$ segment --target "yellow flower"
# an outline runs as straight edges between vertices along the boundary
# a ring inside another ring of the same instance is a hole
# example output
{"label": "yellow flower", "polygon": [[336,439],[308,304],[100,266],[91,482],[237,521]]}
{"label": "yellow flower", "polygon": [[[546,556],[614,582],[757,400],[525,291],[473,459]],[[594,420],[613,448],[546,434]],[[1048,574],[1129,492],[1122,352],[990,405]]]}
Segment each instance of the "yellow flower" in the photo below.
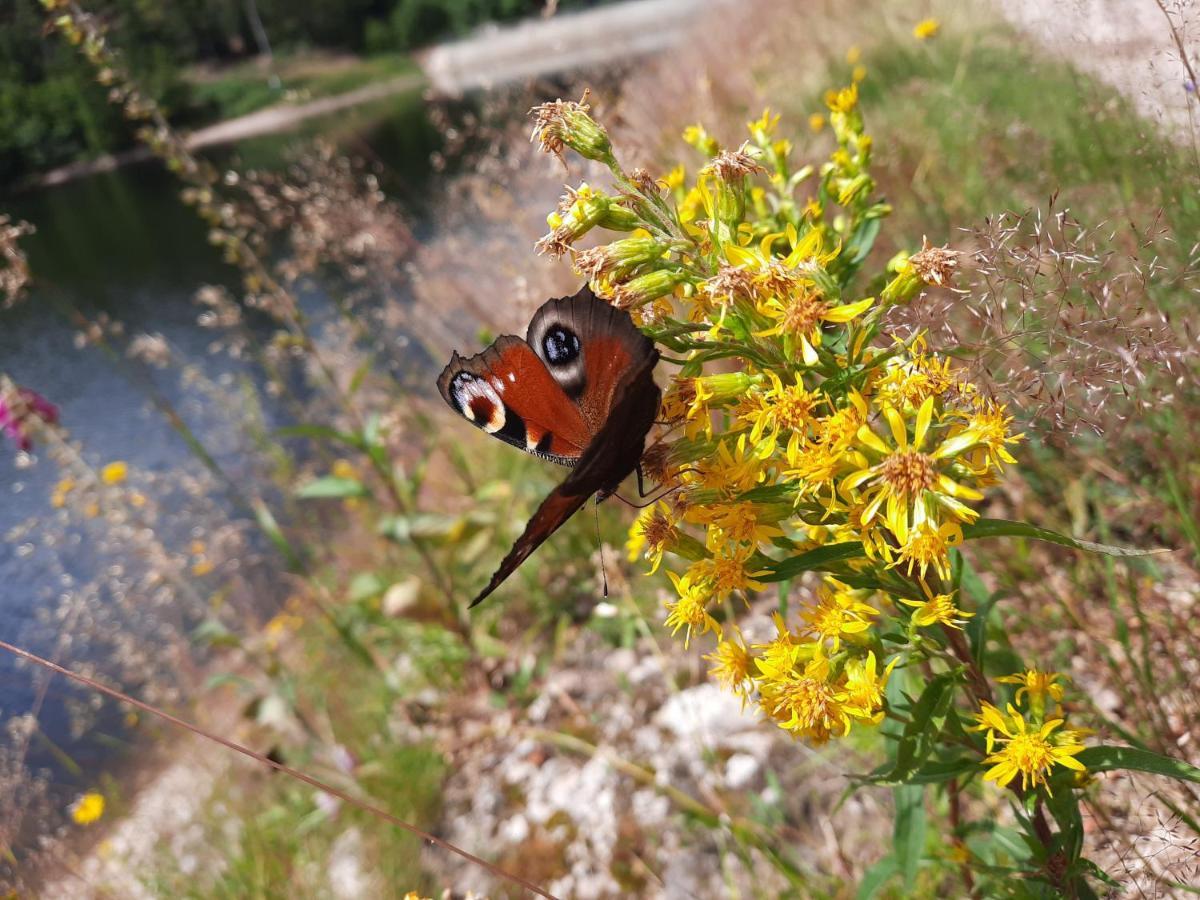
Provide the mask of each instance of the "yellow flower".
{"label": "yellow flower", "polygon": [[713,388],[704,378],[679,378],[672,383],[662,401],[662,413],[667,422],[684,421],[686,437],[693,438],[702,432],[711,437],[712,433],[712,420],[709,404],[714,398]]}
{"label": "yellow flower", "polygon": [[122,483],[127,479],[128,469],[127,463],[120,461],[115,461],[104,466],[100,471],[100,477],[102,482],[107,485],[114,485]]}
{"label": "yellow flower", "polygon": [[1007,413],[1006,406],[989,400],[979,401],[978,408],[968,416],[965,426],[956,436],[957,441],[972,441],[972,455],[979,458],[973,460],[976,470],[983,471],[991,468],[998,472],[1002,470],[1004,464],[1016,464],[1016,459],[1007,451],[1007,445],[1016,444],[1024,437],[1023,433],[1009,435],[1009,427],[1013,420]]}
{"label": "yellow flower", "polygon": [[812,655],[812,646],[796,644],[795,636],[787,627],[781,615],[777,612],[772,615],[776,630],[776,637],[768,643],[754,645],[753,649],[761,652],[753,658],[759,674],[755,678],[761,680],[771,680],[788,676],[801,657]]}
{"label": "yellow flower", "polygon": [[862,82],[867,77],[867,70],[865,66],[859,65],[855,65],[852,71],[852,81],[856,83]]}
{"label": "yellow flower", "polygon": [[855,718],[877,724],[883,719],[884,694],[889,677],[900,657],[893,659],[880,675],[877,671],[877,661],[873,651],[869,651],[866,658],[848,661],[845,670],[846,679],[844,704],[848,713]]}
{"label": "yellow flower", "polygon": [[679,596],[677,600],[667,602],[668,614],[664,624],[675,634],[681,627],[685,627],[685,649],[689,644],[693,633],[702,634],[712,631],[720,637],[722,628],[709,613],[706,607],[712,593],[706,584],[694,582],[690,573],[681,577],[672,572],[667,572]]}
{"label": "yellow flower", "polygon": [[785,386],[779,376],[773,372],[767,372],[771,385],[767,391],[755,391],[747,395],[745,407],[738,417],[752,426],[750,441],[759,442],[766,432],[769,436],[769,444],[773,453],[776,440],[781,431],[803,432],[813,420],[813,412],[824,399],[821,393],[806,390],[801,375],[795,376],[795,383]]}
{"label": "yellow flower", "polygon": [[100,819],[105,811],[105,798],[97,792],[87,792],[80,796],[72,806],[70,810],[73,821],[81,825],[88,825]]}
{"label": "yellow flower", "polygon": [[963,499],[975,501],[983,498],[981,493],[956,481],[948,471],[956,455],[976,443],[975,437],[951,437],[929,452],[924,451],[933,416],[934,398],[925,399],[916,416],[913,439],[910,444],[904,417],[895,408],[885,406],[883,413],[895,445],[891,447],[865,424],[856,435],[859,444],[880,460],[872,466],[864,455],[861,468],[841,481],[841,492],[849,500],[860,488],[866,505],[861,515],[861,525],[869,526],[883,508],[883,522],[901,545],[907,543],[910,530],[929,520],[940,522],[940,511],[944,510],[959,521],[973,522],[979,513],[962,503]]}
{"label": "yellow flower", "polygon": [[338,459],[333,464],[331,468],[331,475],[338,478],[347,479],[358,479],[359,476],[357,470],[349,460],[343,459]]}
{"label": "yellow flower", "polygon": [[1029,669],[1024,672],[998,678],[997,682],[1021,685],[1015,696],[1015,702],[1019,706],[1023,696],[1028,696],[1035,718],[1041,718],[1045,715],[1046,698],[1049,697],[1059,704],[1064,696],[1063,686],[1056,681],[1065,676],[1055,672],[1042,672],[1036,669]]}
{"label": "yellow flower", "polygon": [[826,122],[826,118],[824,114],[820,113],[813,113],[809,116],[808,123],[811,131],[815,133],[819,132],[824,129]]}
{"label": "yellow flower", "polygon": [[720,685],[741,698],[743,709],[753,687],[750,668],[751,664],[751,656],[740,630],[736,625],[732,628],[734,638],[722,637],[714,651],[702,657],[714,665],[707,673],[717,680]]}
{"label": "yellow flower", "polygon": [[748,546],[731,548],[726,546],[711,558],[701,560],[690,566],[688,574],[709,587],[711,594],[721,601],[734,591],[761,590],[764,585],[752,579],[762,572],[750,572],[747,567],[747,562],[755,549]]}
{"label": "yellow flower", "polygon": [[949,549],[962,543],[963,537],[961,525],[956,521],[945,522],[940,525],[926,520],[916,525],[909,531],[908,538],[900,548],[893,565],[897,566],[907,564],[906,572],[911,576],[914,566],[918,567],[921,579],[925,579],[928,568],[932,565],[939,576],[944,579],[950,578]]}
{"label": "yellow flower", "polygon": [[799,342],[802,360],[809,366],[815,366],[820,361],[815,348],[821,346],[823,323],[845,324],[862,314],[875,302],[873,297],[842,305],[834,305],[826,301],[816,288],[800,282],[794,291],[786,295],[773,294],[759,305],[759,312],[776,322],[773,326],[753,333],[757,337],[783,335]]}
{"label": "yellow flower", "polygon": [[62,479],[54,486],[51,503],[54,508],[60,508],[64,506],[66,502],[66,496],[76,487],[76,483],[74,479],[68,477]]}
{"label": "yellow flower", "polygon": [[760,707],[783,728],[798,737],[805,737],[817,744],[825,743],[831,736],[843,736],[850,730],[851,720],[837,687],[827,680],[830,673],[828,660],[818,655],[807,663],[802,673],[789,672],[780,677],[763,680],[760,684]]}
{"label": "yellow flower", "polygon": [[870,628],[872,618],[878,615],[878,610],[860,600],[849,587],[836,579],[826,576],[826,583],[819,588],[817,603],[804,610],[801,614],[802,627],[801,634],[824,641],[831,641],[834,653],[840,650],[842,636],[859,634]]}
{"label": "yellow flower", "polygon": [[683,164],[678,164],[667,174],[661,180],[666,189],[673,192],[681,188],[685,182],[686,173]]}
{"label": "yellow flower", "polygon": [[678,531],[670,516],[670,509],[664,502],[658,501],[641,512],[630,529],[626,546],[629,561],[633,563],[644,550],[646,560],[651,562],[651,573],[656,572],[661,563],[663,554],[678,538]]}
{"label": "yellow flower", "polygon": [[920,40],[926,40],[935,36],[938,32],[940,28],[940,22],[935,18],[926,18],[915,25],[912,32],[915,37]]}
{"label": "yellow flower", "polygon": [[697,467],[699,481],[707,488],[731,495],[735,495],[749,490],[765,478],[764,463],[757,447],[748,444],[746,434],[741,434],[731,452],[724,438],[718,443],[716,455],[700,462]]}
{"label": "yellow flower", "polygon": [[859,63],[861,59],[861,49],[856,45],[852,45],[847,50],[845,56],[846,63],[853,66]]}
{"label": "yellow flower", "polygon": [[784,532],[773,523],[761,521],[763,511],[761,507],[749,501],[724,503],[698,508],[688,520],[709,526],[710,546],[728,542],[748,544],[754,549],[774,537],[782,536]]}
{"label": "yellow flower", "polygon": [[858,102],[858,89],[857,84],[852,84],[838,90],[831,90],[826,93],[825,100],[827,105],[832,112],[839,113],[848,113],[854,110]]}
{"label": "yellow flower", "polygon": [[192,565],[191,570],[192,575],[198,577],[202,577],[212,572],[215,567],[213,563],[206,559],[199,559]]}
{"label": "yellow flower", "polygon": [[966,619],[973,617],[974,613],[965,612],[955,606],[953,594],[937,594],[930,597],[924,602],[901,598],[898,602],[916,608],[911,620],[919,627],[927,627],[934,624],[939,624],[960,630]]}
{"label": "yellow flower", "polygon": [[[1028,723],[1019,711],[1009,704],[1007,716],[994,706],[985,702],[976,718],[979,724],[971,730],[986,731],[987,756],[983,764],[992,766],[983,777],[1002,787],[1008,785],[1017,775],[1021,776],[1023,789],[1047,785],[1047,777],[1055,764],[1079,772],[1086,772],[1086,767],[1074,757],[1086,748],[1081,739],[1084,732],[1071,729],[1064,729],[1055,734],[1063,723],[1061,718],[1051,719],[1040,725]],[[1003,745],[998,751],[994,749],[997,742]]]}

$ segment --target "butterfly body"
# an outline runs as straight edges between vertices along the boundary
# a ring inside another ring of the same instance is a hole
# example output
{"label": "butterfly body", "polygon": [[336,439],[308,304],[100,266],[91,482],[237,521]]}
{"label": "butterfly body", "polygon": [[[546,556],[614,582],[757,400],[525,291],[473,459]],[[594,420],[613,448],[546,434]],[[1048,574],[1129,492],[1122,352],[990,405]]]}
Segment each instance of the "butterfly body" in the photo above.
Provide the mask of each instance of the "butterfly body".
{"label": "butterfly body", "polygon": [[571,467],[573,471],[543,502],[483,592],[471,604],[476,605],[504,581],[542,542],[595,494],[606,498],[639,465],[646,436],[657,415],[661,394],[652,376],[659,354],[626,313],[597,298],[586,287],[573,297],[549,299],[535,314],[523,339],[510,335],[500,337],[483,352],[467,359],[455,354],[437,381],[439,389],[449,406],[486,432],[537,456]]}

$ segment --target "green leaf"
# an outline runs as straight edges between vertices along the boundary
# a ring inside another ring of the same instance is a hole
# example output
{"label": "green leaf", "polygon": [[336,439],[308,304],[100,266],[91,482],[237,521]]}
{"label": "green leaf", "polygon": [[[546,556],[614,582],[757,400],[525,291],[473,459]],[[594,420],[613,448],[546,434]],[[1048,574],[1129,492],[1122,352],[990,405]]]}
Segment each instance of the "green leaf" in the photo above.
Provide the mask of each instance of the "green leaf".
{"label": "green leaf", "polygon": [[909,722],[905,725],[896,754],[895,766],[888,777],[894,781],[907,781],[911,774],[919,768],[930,755],[935,745],[944,718],[952,700],[955,682],[953,673],[944,673],[932,678],[918,700],[911,708]]}
{"label": "green leaf", "polygon": [[1100,746],[1087,748],[1075,757],[1092,772],[1123,770],[1139,771],[1200,784],[1200,768],[1181,761],[1146,750],[1129,747]]}
{"label": "green leaf", "polygon": [[945,760],[936,759],[928,761],[915,772],[908,780],[908,784],[922,784],[943,783],[974,771],[984,771],[978,759],[966,756],[959,756],[951,759]]}
{"label": "green leaf", "polygon": [[861,557],[865,555],[861,542],[843,542],[819,547],[777,563],[764,575],[757,579],[763,582],[774,582],[788,580],[806,571],[827,571],[833,563]]}
{"label": "green leaf", "polygon": [[363,449],[365,445],[360,437],[352,433],[344,432],[326,425],[307,425],[291,426],[278,429],[273,433],[278,437],[301,437],[328,440],[354,447],[358,449]]}
{"label": "green leaf", "polygon": [[889,855],[875,863],[865,874],[859,883],[856,895],[856,900],[871,900],[887,882],[899,873],[899,867],[894,857]]}
{"label": "green leaf", "polygon": [[362,483],[356,479],[331,476],[326,476],[310,482],[296,490],[295,495],[301,499],[322,499],[360,497],[367,495],[368,491]]}
{"label": "green leaf", "polygon": [[284,534],[273,514],[261,499],[255,499],[252,504],[258,525],[284,557],[287,563],[288,571],[293,572],[303,571],[304,565],[303,560],[292,546]]}
{"label": "green leaf", "polygon": [[918,785],[904,785],[893,788],[895,811],[893,841],[894,853],[906,888],[911,889],[915,882],[925,844],[925,787]]}
{"label": "green leaf", "polygon": [[1073,538],[1059,533],[1022,522],[997,519],[980,519],[973,523],[963,526],[964,540],[971,540],[992,537],[1025,537],[1087,551],[1121,557],[1136,557],[1154,555],[1173,551],[1162,548],[1143,550],[1118,547]]}

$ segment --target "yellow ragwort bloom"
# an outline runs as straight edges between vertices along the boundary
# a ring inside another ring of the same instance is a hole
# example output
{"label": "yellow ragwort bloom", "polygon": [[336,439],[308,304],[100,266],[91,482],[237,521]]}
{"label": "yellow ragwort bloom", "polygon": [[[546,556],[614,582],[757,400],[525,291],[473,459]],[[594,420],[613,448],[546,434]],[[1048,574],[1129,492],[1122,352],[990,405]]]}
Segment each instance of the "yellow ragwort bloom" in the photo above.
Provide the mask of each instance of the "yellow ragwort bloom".
{"label": "yellow ragwort bloom", "polygon": [[719,443],[716,454],[697,463],[698,479],[704,487],[731,495],[736,495],[751,489],[765,478],[764,461],[758,447],[748,443],[746,434],[741,434],[732,452],[723,438]]}
{"label": "yellow ragwort bloom", "polygon": [[940,29],[940,22],[935,18],[927,18],[917,23],[913,29],[913,36],[920,40],[927,40],[935,36]]}
{"label": "yellow ragwort bloom", "polygon": [[85,793],[79,797],[70,809],[71,815],[74,822],[81,825],[88,825],[100,819],[105,811],[105,798],[100,794],[94,791]]}
{"label": "yellow ragwort bloom", "polygon": [[866,424],[857,433],[858,443],[880,460],[872,465],[863,455],[861,468],[841,481],[841,491],[848,499],[859,489],[866,505],[861,515],[861,524],[868,527],[883,508],[883,523],[901,545],[907,542],[910,530],[928,520],[941,521],[939,513],[942,509],[959,521],[973,522],[979,514],[961,501],[982,499],[982,493],[955,480],[947,471],[956,456],[976,443],[978,438],[973,435],[950,437],[927,453],[925,447],[933,418],[934,398],[925,399],[916,416],[913,439],[909,442],[908,427],[902,414],[892,407],[884,407],[883,413],[895,446],[890,446]]}
{"label": "yellow ragwort bloom", "polygon": [[808,391],[804,386],[802,377],[797,373],[794,383],[786,386],[775,372],[767,372],[770,386],[766,391],[758,390],[748,394],[738,418],[751,425],[750,440],[758,443],[766,433],[772,452],[780,432],[805,432],[814,419],[814,411],[824,400],[824,396],[816,391]]}
{"label": "yellow ragwort bloom", "polygon": [[[1022,779],[1022,789],[1046,785],[1048,794],[1047,778],[1056,764],[1078,772],[1086,772],[1086,767],[1074,757],[1085,749],[1082,730],[1064,729],[1055,733],[1065,721],[1059,717],[1040,724],[1027,722],[1020,712],[1009,703],[1007,716],[996,707],[985,702],[976,718],[979,724],[971,730],[986,732],[987,756],[983,762],[991,767],[983,777],[1005,787],[1019,774]],[[994,749],[997,742],[1003,745],[999,750]]]}
{"label": "yellow ragwort bloom", "polygon": [[802,673],[788,672],[779,677],[761,679],[759,684],[761,708],[783,728],[797,737],[805,737],[817,744],[825,743],[831,737],[844,735],[850,730],[851,719],[844,703],[844,695],[835,684],[829,683],[830,668],[828,660],[818,654],[807,663]]}
{"label": "yellow ragwort bloom", "polygon": [[887,665],[882,673],[878,673],[876,655],[870,650],[865,658],[848,661],[845,670],[846,677],[844,702],[847,712],[854,718],[876,724],[883,720],[884,694],[891,672],[899,660],[898,656]]}
{"label": "yellow ragwort bloom", "polygon": [[815,133],[823,130],[826,124],[826,118],[824,114],[820,113],[812,113],[809,117],[808,122],[810,130]]}
{"label": "yellow ragwort bloom", "polygon": [[741,698],[743,710],[753,688],[751,673],[752,658],[739,628],[736,625],[732,627],[733,637],[722,636],[713,652],[702,657],[714,665],[707,673],[717,680],[720,685]]}
{"label": "yellow ragwort bloom", "polygon": [[128,465],[123,461],[114,461],[104,466],[100,471],[100,477],[102,482],[107,485],[116,485],[125,481],[128,474]]}
{"label": "yellow ragwort bloom", "polygon": [[847,585],[830,576],[826,576],[825,583],[818,589],[817,602],[801,612],[802,629],[800,634],[817,640],[830,642],[835,653],[840,649],[842,637],[860,634],[871,627],[873,617],[879,614],[875,608],[861,601],[854,591]]}
{"label": "yellow ragwort bloom", "polygon": [[776,524],[762,519],[763,507],[748,501],[721,503],[697,508],[688,520],[707,525],[710,547],[716,547],[726,543],[747,544],[753,549],[784,533]]}
{"label": "yellow ragwort bloom", "polygon": [[633,562],[644,552],[646,559],[651,562],[651,573],[655,573],[661,564],[663,554],[678,538],[678,531],[672,518],[670,508],[660,500],[642,511],[631,527],[626,545],[629,561]]}
{"label": "yellow ragwort bloom", "polygon": [[892,565],[897,566],[905,565],[907,573],[912,576],[914,566],[918,568],[921,580],[925,579],[928,568],[932,566],[941,579],[950,579],[949,550],[961,544],[963,540],[962,526],[954,520],[939,524],[926,520],[914,526],[909,532],[908,538],[899,549]]}
{"label": "yellow ragwort bloom", "polygon": [[681,577],[668,570],[668,575],[674,585],[679,596],[677,600],[667,602],[668,615],[664,623],[675,635],[681,627],[686,628],[685,637],[685,649],[689,644],[693,634],[703,634],[711,631],[721,636],[721,626],[707,611],[707,604],[711,596],[711,591],[706,584],[693,581],[690,573]]}
{"label": "yellow ragwort bloom", "polygon": [[953,594],[937,594],[922,602],[903,598],[898,599],[900,603],[916,608],[911,620],[919,627],[926,627],[937,624],[960,630],[967,620],[975,615],[960,609],[955,605]]}
{"label": "yellow ragwort bloom", "polygon": [[1058,672],[1043,672],[1036,669],[1029,669],[1023,672],[998,678],[997,682],[1021,685],[1014,697],[1016,704],[1020,705],[1023,697],[1028,696],[1031,708],[1036,718],[1040,718],[1045,715],[1046,698],[1050,697],[1056,703],[1060,703],[1064,695],[1063,685],[1057,683],[1059,679],[1064,677]]}
{"label": "yellow ragwort bloom", "polygon": [[735,547],[724,546],[720,548],[713,557],[700,560],[689,568],[688,575],[694,577],[696,582],[707,585],[712,595],[719,600],[724,600],[734,591],[761,590],[764,586],[753,579],[762,572],[750,572],[747,566],[750,557],[754,552],[754,548],[749,546]]}

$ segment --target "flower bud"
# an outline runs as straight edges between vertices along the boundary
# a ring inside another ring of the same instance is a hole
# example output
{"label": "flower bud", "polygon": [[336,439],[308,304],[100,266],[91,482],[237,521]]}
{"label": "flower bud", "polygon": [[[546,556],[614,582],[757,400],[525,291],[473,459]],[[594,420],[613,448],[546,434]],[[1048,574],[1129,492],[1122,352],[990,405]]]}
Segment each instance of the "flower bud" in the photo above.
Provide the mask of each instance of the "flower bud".
{"label": "flower bud", "polygon": [[624,309],[634,308],[669,294],[680,284],[686,280],[686,276],[681,271],[664,269],[650,272],[639,276],[616,287],[613,293],[613,304]]}
{"label": "flower bud", "polygon": [[590,106],[586,102],[587,94],[586,90],[580,102],[558,100],[533,107],[530,111],[536,122],[530,139],[539,142],[543,151],[558,156],[561,161],[563,147],[568,147],[586,159],[607,163],[612,161],[611,142],[604,128],[589,115]]}

